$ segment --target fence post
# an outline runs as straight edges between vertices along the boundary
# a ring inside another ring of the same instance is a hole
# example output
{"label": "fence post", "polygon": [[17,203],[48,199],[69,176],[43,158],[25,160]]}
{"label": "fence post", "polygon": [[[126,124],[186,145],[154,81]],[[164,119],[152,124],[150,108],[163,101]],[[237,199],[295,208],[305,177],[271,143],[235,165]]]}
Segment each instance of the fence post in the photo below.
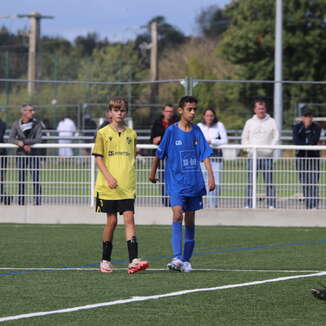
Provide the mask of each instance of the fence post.
{"label": "fence post", "polygon": [[183,87],[184,87],[185,92],[185,96],[191,96],[192,94],[192,78],[190,77],[186,77],[180,82]]}
{"label": "fence post", "polygon": [[90,188],[90,195],[91,193],[90,203],[91,207],[94,207],[94,203],[95,199],[94,197],[95,179],[95,156],[93,155],[91,155],[91,165],[90,170],[91,168],[90,175],[91,173]]}
{"label": "fence post", "polygon": [[257,189],[257,148],[258,147],[254,146],[253,151],[253,161],[252,170],[253,175],[252,180],[253,183],[252,188],[253,189],[252,194],[252,208],[255,209],[256,207]]}
{"label": "fence post", "polygon": [[193,81],[192,77],[187,77],[187,84],[186,95],[192,96],[193,94]]}

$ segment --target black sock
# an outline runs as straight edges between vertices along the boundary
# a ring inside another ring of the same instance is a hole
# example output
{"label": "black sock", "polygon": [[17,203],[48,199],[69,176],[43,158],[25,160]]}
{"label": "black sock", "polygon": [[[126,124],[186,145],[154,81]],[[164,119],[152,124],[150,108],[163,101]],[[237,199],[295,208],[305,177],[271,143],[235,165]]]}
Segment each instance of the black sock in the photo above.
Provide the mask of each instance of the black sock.
{"label": "black sock", "polygon": [[138,258],[138,245],[137,240],[135,236],[133,236],[132,239],[127,241],[128,252],[129,256],[129,260],[131,263],[134,258]]}
{"label": "black sock", "polygon": [[108,241],[104,241],[103,243],[103,247],[102,260],[112,261],[111,260],[112,246],[112,242]]}

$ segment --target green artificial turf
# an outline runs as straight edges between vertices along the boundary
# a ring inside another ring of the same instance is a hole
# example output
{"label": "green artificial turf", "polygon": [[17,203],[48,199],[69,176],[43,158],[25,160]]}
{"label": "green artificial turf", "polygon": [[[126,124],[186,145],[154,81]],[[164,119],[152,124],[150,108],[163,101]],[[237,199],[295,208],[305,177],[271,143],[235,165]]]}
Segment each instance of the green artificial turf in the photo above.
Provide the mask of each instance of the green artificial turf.
{"label": "green artificial turf", "polygon": [[[195,271],[191,273],[176,273],[158,270],[142,272],[135,275],[128,275],[126,270],[117,270],[110,274],[102,274],[97,271],[48,271],[0,270],[0,317],[43,311],[48,311],[129,298],[135,296],[148,296],[189,289],[206,288],[310,273],[304,272],[291,273],[271,272],[267,270],[326,270],[325,254],[326,242],[317,242],[326,239],[326,228],[283,228],[206,226],[197,228],[195,254],[192,260],[193,267],[202,269],[261,270],[266,271]],[[316,300],[310,293],[310,288],[317,286],[319,281],[324,282],[326,277],[314,277],[208,292],[194,293],[180,296],[66,313],[5,322],[4,325],[116,325],[299,325],[323,325],[326,315],[326,302]],[[44,225],[0,224],[0,267],[23,268],[78,266],[86,265],[94,268],[101,256],[101,240],[102,226],[92,225]],[[138,238],[141,257],[148,259],[152,268],[164,268],[171,254],[170,245],[170,228],[165,226],[138,226]],[[126,268],[127,253],[123,227],[118,227],[114,240],[113,259],[117,268]],[[3,275],[9,272],[20,272],[15,275]]]}

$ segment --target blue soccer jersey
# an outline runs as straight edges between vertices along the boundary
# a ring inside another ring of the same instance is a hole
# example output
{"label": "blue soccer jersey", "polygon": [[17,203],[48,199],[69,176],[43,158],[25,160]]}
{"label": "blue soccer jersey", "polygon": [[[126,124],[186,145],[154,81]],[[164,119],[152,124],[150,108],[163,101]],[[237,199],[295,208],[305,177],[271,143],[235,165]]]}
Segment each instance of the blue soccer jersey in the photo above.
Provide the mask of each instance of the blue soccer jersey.
{"label": "blue soccer jersey", "polygon": [[156,155],[162,160],[166,158],[165,173],[165,180],[167,189],[167,193],[171,196],[182,196],[191,197],[202,196],[206,194],[206,189],[200,165],[201,162],[212,154],[212,151],[204,137],[200,128],[196,125],[192,124],[192,130],[188,132],[183,131],[178,127],[178,123],[176,123],[168,127],[160,144],[157,150]]}

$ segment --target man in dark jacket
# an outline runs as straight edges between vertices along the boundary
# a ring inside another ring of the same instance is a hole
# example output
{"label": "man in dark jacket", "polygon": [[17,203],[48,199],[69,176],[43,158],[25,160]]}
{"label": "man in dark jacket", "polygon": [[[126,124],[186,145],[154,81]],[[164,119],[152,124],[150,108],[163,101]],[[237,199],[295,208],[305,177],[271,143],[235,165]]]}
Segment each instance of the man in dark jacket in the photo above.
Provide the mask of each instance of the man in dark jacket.
{"label": "man in dark jacket", "polygon": [[173,106],[171,104],[167,104],[163,107],[162,114],[157,120],[155,120],[153,125],[151,129],[151,135],[150,139],[152,144],[159,145],[162,139],[166,129],[172,124],[177,121],[174,110]]}
{"label": "man in dark jacket", "polygon": [[[10,196],[6,195],[4,187],[5,185],[5,180],[7,164],[7,152],[5,148],[0,148],[0,203],[2,203],[6,205],[9,205],[11,200]],[[4,136],[6,129],[6,123],[0,119],[0,143],[4,143]]]}
{"label": "man in dark jacket", "polygon": [[[96,136],[96,132],[97,126],[96,122],[92,119],[90,114],[88,113],[87,112],[84,116],[84,136],[91,137],[93,137],[89,139],[85,139],[84,142],[87,143],[92,143]],[[91,148],[85,148],[84,151],[86,155],[90,154],[91,152]]]}
{"label": "man in dark jacket", "polygon": [[104,127],[112,122],[112,115],[110,110],[109,109],[108,107],[106,110],[106,121],[105,119],[103,123],[102,121],[102,123],[99,127],[98,129],[104,128]]}
{"label": "man in dark jacket", "polygon": [[9,139],[9,142],[18,145],[17,153],[16,166],[18,168],[19,180],[19,190],[18,205],[25,205],[25,177],[27,168],[31,171],[33,181],[34,199],[34,205],[41,205],[41,196],[40,175],[39,170],[40,164],[39,151],[30,146],[41,142],[42,134],[42,123],[34,118],[35,110],[31,104],[24,104],[21,108],[22,118],[13,123]]}
{"label": "man in dark jacket", "polygon": [[[319,191],[318,187],[320,176],[320,151],[316,150],[298,150],[296,154],[296,167],[298,171],[300,183],[302,184],[306,207],[307,209],[318,208],[319,196]],[[313,122],[313,115],[311,111],[307,109],[304,109],[301,118],[301,122],[295,125],[293,129],[293,141],[295,145],[317,145],[320,139],[321,133],[321,127],[317,124]]]}
{"label": "man in dark jacket", "polygon": [[[167,104],[163,107],[162,111],[162,115],[156,120],[155,120],[153,125],[151,129],[151,134],[150,139],[152,144],[157,145],[159,145],[162,139],[166,129],[172,124],[177,121],[174,110],[173,105],[169,104]],[[165,206],[169,206],[169,201],[168,197],[166,193],[164,181],[164,166],[161,166],[161,168],[159,171],[159,178],[162,183],[162,187],[163,205]]]}

